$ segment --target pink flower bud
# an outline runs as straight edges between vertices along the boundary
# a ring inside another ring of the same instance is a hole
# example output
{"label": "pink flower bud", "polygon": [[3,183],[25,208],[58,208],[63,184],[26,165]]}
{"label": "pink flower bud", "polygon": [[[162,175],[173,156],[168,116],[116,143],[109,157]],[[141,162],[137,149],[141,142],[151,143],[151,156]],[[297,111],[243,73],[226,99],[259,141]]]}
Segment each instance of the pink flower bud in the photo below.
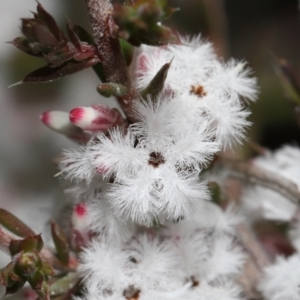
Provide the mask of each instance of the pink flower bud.
{"label": "pink flower bud", "polygon": [[122,117],[120,112],[116,109],[111,109],[105,106],[101,105],[94,105],[89,107],[78,107],[71,110],[69,116],[71,122],[75,125],[85,130],[89,130],[94,131],[94,130],[105,131],[112,127],[122,123]]}
{"label": "pink flower bud", "polygon": [[64,135],[73,140],[77,141],[84,142],[84,143],[88,141],[90,137],[91,136],[86,133],[85,133],[79,128],[74,125],[70,122],[68,113],[67,112],[57,111],[47,111],[40,115],[40,120],[48,127],[54,131]]}
{"label": "pink flower bud", "polygon": [[72,244],[73,248],[78,249],[80,249],[88,244],[91,238],[92,234],[90,228],[88,209],[88,207],[86,203],[79,203],[74,207],[71,219],[72,237]]}
{"label": "pink flower bud", "polygon": [[74,207],[72,215],[72,220],[71,220],[73,228],[81,231],[82,230],[86,230],[88,227],[88,215],[87,204],[85,203],[79,203]]}

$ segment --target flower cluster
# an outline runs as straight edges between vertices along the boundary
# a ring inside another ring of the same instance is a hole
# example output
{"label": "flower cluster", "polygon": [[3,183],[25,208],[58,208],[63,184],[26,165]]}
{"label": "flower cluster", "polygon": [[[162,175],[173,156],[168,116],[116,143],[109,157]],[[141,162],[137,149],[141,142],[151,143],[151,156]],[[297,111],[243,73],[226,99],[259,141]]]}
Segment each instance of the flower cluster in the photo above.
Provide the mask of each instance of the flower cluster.
{"label": "flower cluster", "polygon": [[[180,39],[182,44],[159,47],[143,46],[135,56],[135,60],[132,64],[132,72],[136,87],[143,97],[136,99],[131,110],[131,117],[135,122],[125,127],[121,119],[111,118],[112,110],[102,109],[102,119],[93,107],[72,109],[70,115],[71,122],[91,134],[91,140],[79,150],[69,150],[65,152],[61,167],[65,177],[79,182],[86,181],[88,191],[92,183],[93,188],[104,190],[101,194],[103,201],[107,201],[114,215],[123,220],[149,226],[155,222],[163,223],[167,220],[176,220],[191,216],[193,212],[198,211],[209,196],[205,183],[199,176],[220,150],[241,141],[249,123],[246,119],[250,112],[245,108],[245,100],[254,100],[257,94],[255,79],[248,77],[250,70],[245,67],[245,63],[231,60],[228,64],[218,60],[210,43],[202,41],[200,37]],[[170,63],[163,87],[158,94],[145,93],[163,66]]]}
{"label": "flower cluster", "polygon": [[[242,299],[241,294],[242,289],[238,281],[238,276],[247,258],[236,237],[235,227],[241,220],[238,214],[229,207],[224,213],[216,204],[206,202],[205,207],[207,213],[206,218],[200,220],[196,216],[189,220],[183,220],[178,223],[168,222],[165,226],[158,228],[152,228],[132,227],[130,231],[131,235],[123,235],[124,240],[120,241],[101,234],[85,249],[82,255],[81,273],[84,278],[85,292],[83,299],[138,299],[142,300],[155,299],[216,299],[237,300]],[[91,214],[95,213],[93,207],[91,207]],[[209,223],[209,219],[214,221]]]}

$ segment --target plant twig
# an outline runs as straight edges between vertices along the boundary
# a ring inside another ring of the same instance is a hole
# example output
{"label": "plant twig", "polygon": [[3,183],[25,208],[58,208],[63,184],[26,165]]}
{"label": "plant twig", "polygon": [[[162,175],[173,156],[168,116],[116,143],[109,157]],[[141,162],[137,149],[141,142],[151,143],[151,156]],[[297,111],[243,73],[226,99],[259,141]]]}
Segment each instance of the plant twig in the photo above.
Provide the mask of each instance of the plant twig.
{"label": "plant twig", "polygon": [[107,82],[119,83],[125,85],[129,91],[127,95],[120,97],[116,97],[128,118],[129,120],[131,119],[132,105],[133,100],[136,98],[136,93],[134,89],[131,85],[130,77],[128,71],[125,60],[123,56],[118,38],[116,34],[117,26],[113,19],[113,7],[109,0],[85,0],[90,20],[93,30],[94,39],[96,44],[97,51],[102,63],[105,77]]}
{"label": "plant twig", "polygon": [[93,31],[94,38],[99,56],[102,62],[104,69],[105,75],[107,82],[120,83],[128,87],[130,85],[130,81],[125,61],[122,54],[120,45],[117,36],[114,36],[114,32],[116,29],[116,25],[114,22],[112,14],[113,12],[113,7],[109,0],[85,0],[88,10],[88,12]]}
{"label": "plant twig", "polygon": [[5,253],[9,254],[9,246],[12,239],[13,238],[0,227],[0,247],[1,251],[5,252]]}
{"label": "plant twig", "polygon": [[259,281],[263,273],[263,268],[271,264],[272,263],[271,259],[260,243],[251,229],[247,225],[243,224],[236,225],[236,231],[237,237],[247,253],[248,253],[249,257],[246,262],[242,273],[239,277],[239,281],[243,286],[247,295],[247,299],[260,299],[261,296],[258,292],[256,288]]}
{"label": "plant twig", "polygon": [[243,224],[240,224],[236,226],[237,234],[238,237],[247,252],[253,259],[259,270],[261,270],[272,262],[270,258],[259,242],[254,234],[247,226]]}
{"label": "plant twig", "polygon": [[230,171],[230,177],[242,180],[271,189],[279,193],[283,196],[295,203],[298,204],[300,203],[300,192],[296,184],[290,180],[273,172],[263,169],[255,165],[248,162],[244,162],[221,158],[221,165],[226,168]]}

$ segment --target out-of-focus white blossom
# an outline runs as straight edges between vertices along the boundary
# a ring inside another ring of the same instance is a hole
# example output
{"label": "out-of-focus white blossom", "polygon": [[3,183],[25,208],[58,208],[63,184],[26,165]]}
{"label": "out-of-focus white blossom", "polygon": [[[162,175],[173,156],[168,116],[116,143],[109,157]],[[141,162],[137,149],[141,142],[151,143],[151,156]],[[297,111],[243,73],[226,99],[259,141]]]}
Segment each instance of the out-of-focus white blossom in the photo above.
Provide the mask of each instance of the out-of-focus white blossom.
{"label": "out-of-focus white blossom", "polygon": [[264,276],[259,284],[259,288],[265,298],[269,300],[300,300],[300,261],[299,254],[296,254],[288,258],[278,257],[276,263],[266,268],[265,267]]}
{"label": "out-of-focus white blossom", "polygon": [[[276,192],[266,188],[256,186],[252,188],[252,186],[244,190],[243,199],[243,203],[245,211],[249,217],[256,219],[259,218],[264,218],[272,220],[290,221],[294,215],[297,209],[297,205]],[[255,159],[253,163],[262,168],[284,177],[295,183],[300,190],[300,152],[299,148],[290,146],[285,146],[273,153],[268,152],[262,156]]]}

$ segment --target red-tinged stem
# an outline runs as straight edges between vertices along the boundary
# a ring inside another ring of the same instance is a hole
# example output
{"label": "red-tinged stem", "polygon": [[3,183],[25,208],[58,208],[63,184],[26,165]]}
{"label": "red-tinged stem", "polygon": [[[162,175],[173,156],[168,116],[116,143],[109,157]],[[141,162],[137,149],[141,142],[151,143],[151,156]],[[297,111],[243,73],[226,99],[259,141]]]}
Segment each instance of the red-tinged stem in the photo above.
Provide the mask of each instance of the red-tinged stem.
{"label": "red-tinged stem", "polygon": [[117,98],[125,113],[130,118],[130,114],[132,106],[132,102],[135,97],[135,91],[131,86],[131,82],[125,60],[122,54],[118,38],[115,33],[117,27],[113,19],[113,7],[109,0],[85,0],[91,24],[92,25],[94,38],[97,50],[103,66],[106,79],[107,82],[119,83],[124,85],[129,88],[129,93],[127,95]]}
{"label": "red-tinged stem", "polygon": [[8,254],[9,254],[9,246],[12,239],[12,237],[1,228],[0,229],[0,250]]}

